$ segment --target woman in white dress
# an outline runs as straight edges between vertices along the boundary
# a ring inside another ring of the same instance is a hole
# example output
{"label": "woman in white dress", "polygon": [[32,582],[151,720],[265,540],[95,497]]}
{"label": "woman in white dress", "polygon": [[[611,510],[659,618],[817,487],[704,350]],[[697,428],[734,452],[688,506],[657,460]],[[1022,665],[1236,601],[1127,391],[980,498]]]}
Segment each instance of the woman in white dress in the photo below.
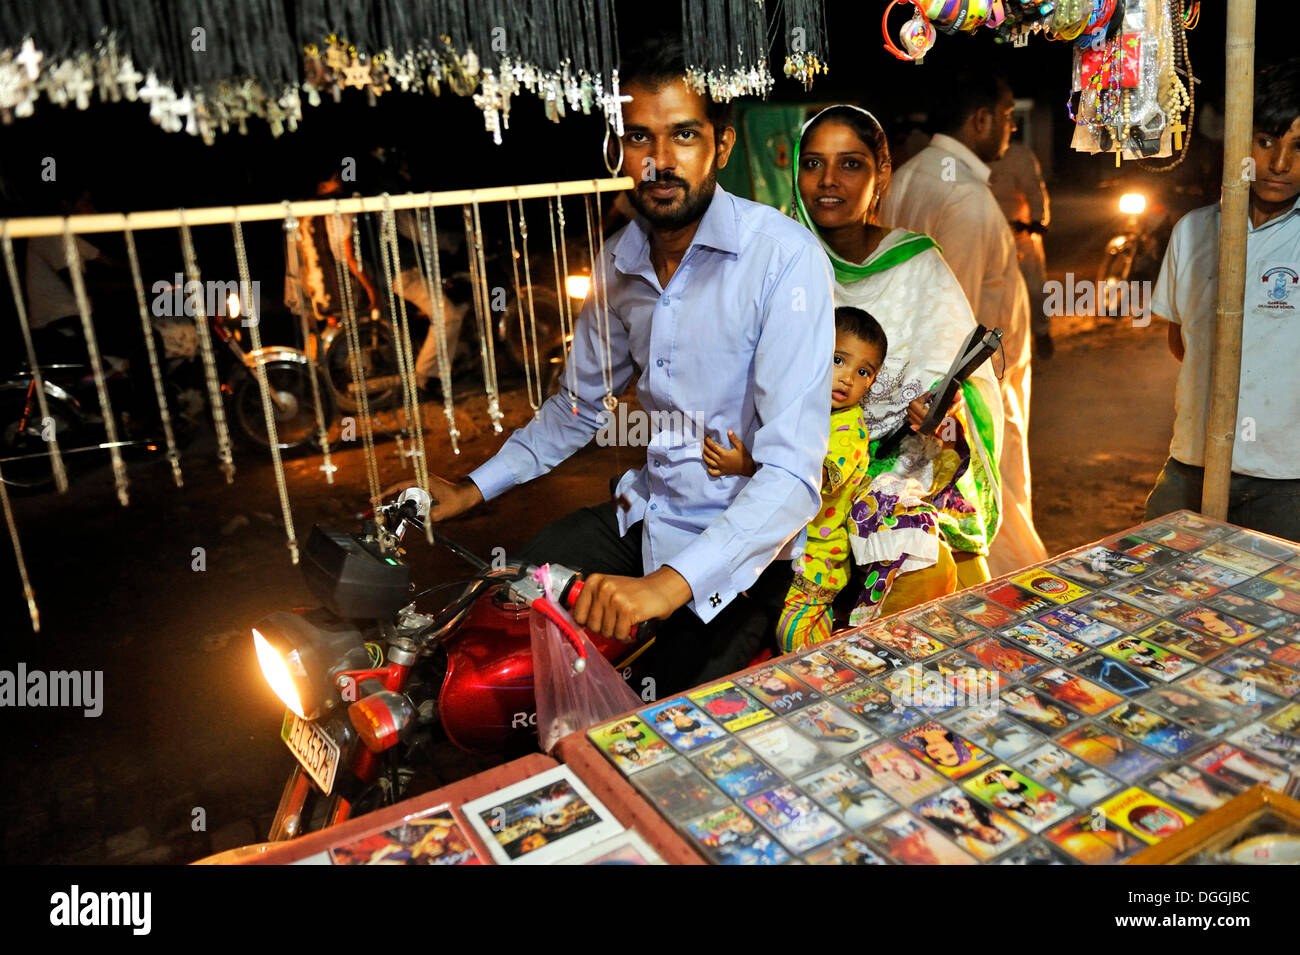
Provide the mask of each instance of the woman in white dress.
{"label": "woman in white dress", "polygon": [[[875,219],[892,170],[886,134],[870,112],[843,104],[823,110],[804,125],[795,154],[794,215],[822,241],[835,271],[835,304],[859,307],[878,319],[888,337],[887,359],[862,404],[872,442],[871,487],[852,508],[854,557],[865,570],[863,589],[851,619],[856,624],[989,579],[984,558],[999,523],[1000,497],[997,463],[1001,439],[1002,407],[997,381],[987,362],[964,385],[935,441],[910,434],[927,413],[928,392],[944,375],[976,324],[962,289],[931,237],[878,225]],[[885,453],[878,456],[879,443],[901,429],[909,436],[885,444]]]}

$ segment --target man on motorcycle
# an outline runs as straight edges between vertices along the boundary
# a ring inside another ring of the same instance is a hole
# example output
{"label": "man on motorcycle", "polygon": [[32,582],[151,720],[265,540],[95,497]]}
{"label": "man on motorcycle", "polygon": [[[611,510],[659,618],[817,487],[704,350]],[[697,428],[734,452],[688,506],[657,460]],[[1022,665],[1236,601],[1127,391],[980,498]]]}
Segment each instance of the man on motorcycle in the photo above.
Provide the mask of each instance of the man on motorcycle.
{"label": "man on motorcycle", "polygon": [[635,375],[640,404],[653,420],[700,421],[718,439],[732,426],[760,465],[754,477],[708,476],[701,459],[702,434],[691,428],[669,428],[652,435],[644,467],[622,475],[612,500],[571,514],[548,527],[519,554],[529,562],[555,561],[591,573],[573,611],[579,624],[624,641],[635,623],[671,617],[660,630],[647,664],[660,696],[744,667],[771,632],[791,575],[789,559],[801,551],[805,526],[818,512],[821,462],[827,447],[833,322],[829,264],[812,234],[768,207],[730,195],[716,185],[717,170],[726,164],[735,139],[728,108],[687,87],[682,49],[671,40],[653,39],[624,60],[624,173],[641,179],[629,197],[639,216],[607,242],[608,340],[597,322],[597,295],[586,298],[561,386],[532,422],[512,435],[497,454],[458,485],[435,481],[432,520],[446,520],[550,470],[589,442],[606,419],[603,398],[620,395]]}

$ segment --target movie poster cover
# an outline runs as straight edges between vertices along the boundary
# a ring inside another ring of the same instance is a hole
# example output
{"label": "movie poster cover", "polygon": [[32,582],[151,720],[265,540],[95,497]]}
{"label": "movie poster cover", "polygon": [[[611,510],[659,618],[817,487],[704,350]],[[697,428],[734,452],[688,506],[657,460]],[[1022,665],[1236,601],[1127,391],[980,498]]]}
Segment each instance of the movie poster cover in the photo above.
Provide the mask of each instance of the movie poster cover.
{"label": "movie poster cover", "polygon": [[877,734],[834,704],[824,700],[813,704],[791,715],[788,720],[794,728],[823,747],[837,757],[851,755],[878,738]]}
{"label": "movie poster cover", "polygon": [[1194,662],[1139,637],[1125,637],[1102,648],[1101,653],[1121,662],[1130,669],[1149,679],[1167,683],[1189,674],[1197,668]]}
{"label": "movie poster cover", "polygon": [[1210,776],[1190,766],[1179,764],[1170,764],[1144,782],[1142,787],[1156,796],[1176,805],[1193,816],[1198,816],[1217,808],[1238,795],[1238,791],[1224,781]]}
{"label": "movie poster cover", "polygon": [[623,831],[623,827],[567,767],[560,766],[462,806],[463,816],[488,849],[497,864],[549,864]]}
{"label": "movie poster cover", "polygon": [[900,736],[899,741],[911,754],[932,768],[950,778],[963,776],[992,761],[993,757],[968,739],[935,721],[930,721]]}
{"label": "movie poster cover", "polygon": [[1061,795],[1080,808],[1086,808],[1117,790],[1122,784],[1053,743],[1047,743],[1026,753],[1017,760],[1017,764],[1027,775]]}
{"label": "movie poster cover", "polygon": [[688,753],[719,739],[725,738],[727,734],[722,728],[685,697],[676,697],[640,711],[641,715],[653,726],[657,733],[680,752]]}
{"label": "movie poster cover", "polygon": [[885,794],[868,783],[843,763],[836,763],[799,779],[798,783],[813,799],[843,822],[847,828],[857,830],[872,824],[897,808],[897,804]]}
{"label": "movie poster cover", "polygon": [[796,854],[806,852],[845,832],[841,823],[814,803],[811,799],[789,784],[744,799],[746,808],[789,849]]}
{"label": "movie poster cover", "polygon": [[829,748],[806,736],[788,724],[778,721],[773,721],[744,731],[738,736],[766,762],[786,777],[794,777],[835,759],[837,754]]}
{"label": "movie poster cover", "polygon": [[1192,818],[1168,803],[1137,787],[1132,787],[1098,805],[1108,820],[1151,845],[1182,831],[1192,822]]}
{"label": "movie poster cover", "polygon": [[880,742],[858,753],[849,764],[861,773],[866,780],[902,805],[907,806],[926,796],[936,793],[947,786],[947,780],[922,764],[891,742]]}
{"label": "movie poster cover", "polygon": [[1151,627],[1139,632],[1137,637],[1199,663],[1205,663],[1232,649],[1231,645],[1217,638],[1185,629],[1168,620],[1161,620]]}
{"label": "movie poster cover", "polygon": [[760,704],[731,681],[722,681],[689,693],[688,698],[729,732],[734,732],[773,718],[773,712]]}
{"label": "movie poster cover", "polygon": [[1058,745],[1108,774],[1125,782],[1131,783],[1157,769],[1165,762],[1163,758],[1143,749],[1114,728],[1092,723],[1086,723],[1069,731],[1057,739]]}
{"label": "movie poster cover", "polygon": [[588,737],[626,776],[675,757],[674,750],[666,744],[640,716],[631,716],[588,730]]}
{"label": "movie poster cover", "polygon": [[791,859],[789,853],[750,816],[737,806],[732,805],[689,822],[686,827],[689,834],[709,858],[722,865],[779,865]]}
{"label": "movie poster cover", "polygon": [[334,865],[482,865],[482,861],[456,819],[449,803],[405,817],[399,824],[329,850]]}
{"label": "movie poster cover", "polygon": [[729,798],[711,783],[686,759],[679,758],[639,773],[633,779],[634,784],[660,813],[673,820],[693,818],[729,804]]}
{"label": "movie poster cover", "polygon": [[1145,708],[1134,702],[1129,702],[1099,720],[1099,724],[1113,728],[1146,747],[1173,759],[1182,757],[1196,747],[1205,742],[1206,738],[1154,711]]}
{"label": "movie poster cover", "polygon": [[1102,645],[1122,635],[1123,631],[1115,627],[1090,617],[1072,608],[1058,608],[1037,617],[1039,623],[1064,637],[1095,647]]}
{"label": "movie poster cover", "polygon": [[991,809],[954,786],[918,803],[913,810],[915,814],[946,835],[960,848],[982,862],[990,860],[1023,842],[1028,836],[1027,832],[998,811]]}
{"label": "movie poster cover", "polygon": [[1002,673],[1011,681],[1022,680],[1047,668],[1048,664],[1038,657],[1014,645],[990,636],[967,646],[964,652],[979,662],[982,666]]}
{"label": "movie poster cover", "polygon": [[752,752],[736,739],[729,739],[703,750],[693,757],[694,764],[705,776],[733,798],[740,798],[776,785],[781,779],[777,772],[757,758]]}
{"label": "movie poster cover", "polygon": [[821,698],[818,693],[775,666],[765,666],[755,671],[737,676],[736,683],[757,700],[779,715],[787,714]]}
{"label": "movie poster cover", "polygon": [[867,843],[897,864],[908,865],[973,865],[978,863],[973,857],[966,853],[929,825],[906,813],[899,813],[866,833]]}
{"label": "movie poster cover", "polygon": [[994,808],[1000,810],[1016,823],[1034,832],[1040,832],[1070,815],[1074,810],[1073,805],[1004,762],[974,774],[962,783],[963,788]]}

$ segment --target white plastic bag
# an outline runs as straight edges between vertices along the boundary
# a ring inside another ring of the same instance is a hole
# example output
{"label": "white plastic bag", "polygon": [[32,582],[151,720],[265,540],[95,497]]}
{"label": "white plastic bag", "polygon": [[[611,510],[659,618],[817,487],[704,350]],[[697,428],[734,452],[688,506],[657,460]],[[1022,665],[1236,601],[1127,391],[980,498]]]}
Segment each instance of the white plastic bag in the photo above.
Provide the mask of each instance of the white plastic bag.
{"label": "white plastic bag", "polygon": [[[597,650],[568,612],[553,599],[548,587],[547,610],[543,612],[535,607],[530,614],[531,641],[534,664],[538,738],[542,752],[549,752],[562,737],[609,720],[639,706],[642,702],[613,667]],[[581,660],[575,646],[580,641],[585,653],[585,666]]]}

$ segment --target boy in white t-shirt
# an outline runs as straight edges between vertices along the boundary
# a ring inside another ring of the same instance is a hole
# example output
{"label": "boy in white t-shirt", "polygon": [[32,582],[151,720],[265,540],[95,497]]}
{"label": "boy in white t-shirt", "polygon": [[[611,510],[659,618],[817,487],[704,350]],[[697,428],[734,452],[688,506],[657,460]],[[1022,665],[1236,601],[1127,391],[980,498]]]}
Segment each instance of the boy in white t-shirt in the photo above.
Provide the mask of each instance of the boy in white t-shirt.
{"label": "boy in white t-shirt", "polygon": [[[1291,59],[1262,71],[1256,79],[1251,157],[1256,175],[1251,183],[1240,385],[1228,517],[1231,523],[1300,541],[1300,348],[1300,145],[1300,59]],[[1182,363],[1175,398],[1176,418],[1169,457],[1146,503],[1148,520],[1181,508],[1200,510],[1211,375],[1211,355],[1216,317],[1220,207],[1217,203],[1190,212],[1175,226],[1152,300],[1152,313],[1168,322],[1169,348]]]}

